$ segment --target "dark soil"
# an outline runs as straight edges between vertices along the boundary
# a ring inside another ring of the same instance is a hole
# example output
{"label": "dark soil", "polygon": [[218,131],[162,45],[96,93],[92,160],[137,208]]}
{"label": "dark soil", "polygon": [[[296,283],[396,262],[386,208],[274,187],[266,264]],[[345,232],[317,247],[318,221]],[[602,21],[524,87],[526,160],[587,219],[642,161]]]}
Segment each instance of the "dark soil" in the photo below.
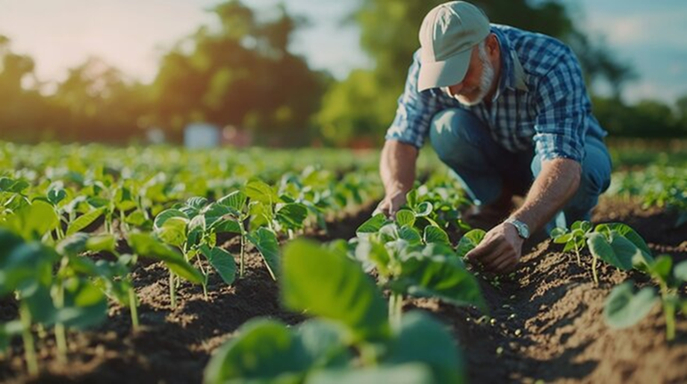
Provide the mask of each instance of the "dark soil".
{"label": "dark soil", "polygon": [[[584,253],[581,266],[573,254],[561,253],[561,246],[545,240],[528,248],[519,269],[512,275],[494,282],[494,277],[480,275],[483,291],[490,310],[490,319],[473,309],[452,307],[436,300],[422,299],[405,300],[405,310],[419,308],[433,313],[450,327],[463,349],[470,381],[476,383],[527,382],[565,382],[620,383],[638,382],[667,383],[687,382],[687,321],[683,315],[678,315],[676,339],[670,343],[665,342],[664,320],[658,306],[638,326],[614,332],[603,323],[602,313],[604,301],[613,286],[631,278],[641,285],[649,284],[646,277],[605,266],[599,268],[600,285],[592,281],[589,254]],[[259,255],[249,248],[245,277],[228,287],[216,276],[211,279],[207,300],[200,287],[182,283],[176,310],[170,307],[167,270],[160,264],[140,264],[134,272],[136,291],[141,301],[139,310],[142,331],[132,333],[128,309],[114,306],[106,323],[96,330],[69,334],[69,363],[63,367],[56,362],[54,342],[51,334],[38,342],[41,371],[39,378],[30,380],[25,371],[20,340],[15,340],[8,355],[0,358],[0,381],[11,383],[27,382],[170,383],[199,383],[211,352],[234,334],[241,324],[256,316],[269,316],[291,324],[302,322],[302,317],[281,309],[278,302],[278,288],[265,268]],[[629,224],[645,238],[655,253],[669,253],[678,260],[687,260],[687,227],[671,228],[676,216],[656,209],[645,211],[634,201],[603,200],[594,215],[594,222],[620,221]],[[368,206],[352,217],[330,224],[328,232],[308,233],[309,237],[325,240],[352,237],[358,225],[368,218],[374,206]],[[16,305],[11,299],[0,302],[0,322],[16,317]],[[227,239],[223,247],[238,256],[238,238]]]}

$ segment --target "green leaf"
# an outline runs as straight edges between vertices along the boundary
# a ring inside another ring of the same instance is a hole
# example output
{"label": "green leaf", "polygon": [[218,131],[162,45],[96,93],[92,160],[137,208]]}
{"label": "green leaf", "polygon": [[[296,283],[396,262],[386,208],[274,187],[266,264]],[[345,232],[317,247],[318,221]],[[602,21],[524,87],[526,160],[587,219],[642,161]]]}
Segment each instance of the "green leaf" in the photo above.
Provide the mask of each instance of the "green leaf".
{"label": "green leaf", "polygon": [[307,208],[305,205],[298,203],[288,203],[283,206],[277,211],[276,216],[276,220],[281,224],[288,229],[298,229],[303,228],[303,221],[307,218],[308,212]]}
{"label": "green leaf", "polygon": [[64,306],[58,309],[56,321],[62,323],[69,328],[83,329],[97,325],[103,322],[107,317],[107,299],[103,292],[92,283],[87,280],[74,278],[67,280],[64,284]]}
{"label": "green leaf", "polygon": [[197,284],[201,284],[205,281],[202,274],[187,262],[185,258],[150,235],[142,233],[131,233],[128,237],[129,243],[135,253],[141,256],[156,259],[165,262],[169,269],[178,275],[191,282]]}
{"label": "green leaf", "polygon": [[162,225],[156,228],[155,233],[160,240],[167,244],[181,248],[187,240],[187,228],[188,220],[181,217],[170,217],[164,221]]}
{"label": "green leaf", "polygon": [[405,364],[401,365],[381,365],[377,367],[367,368],[361,368],[353,370],[346,370],[342,369],[317,371],[307,377],[305,384],[375,384],[382,383],[405,384],[438,384],[442,382],[435,381],[431,369],[425,365],[421,364]]}
{"label": "green leaf", "polygon": [[87,227],[97,220],[99,217],[103,215],[106,209],[105,207],[101,207],[93,210],[79,217],[69,224],[66,235],[70,235],[80,231]]}
{"label": "green leaf", "polygon": [[0,323],[0,353],[5,352],[9,346],[11,340],[15,337],[21,335],[23,328],[22,324],[20,320],[15,320],[5,323]]}
{"label": "green leaf", "polygon": [[306,310],[311,314],[338,322],[345,326],[354,341],[367,340],[386,340],[390,335],[386,302],[382,298],[373,281],[365,274],[357,263],[306,240],[295,240],[287,245],[284,252],[283,273],[281,295],[283,305],[292,310]]}
{"label": "green leaf", "polygon": [[46,233],[55,229],[59,224],[59,219],[53,208],[50,204],[43,201],[36,200],[30,205],[25,206],[15,212],[14,216],[9,216],[6,222],[8,227],[20,235],[27,240],[38,239],[42,238]]}
{"label": "green leaf", "polygon": [[412,227],[415,222],[415,214],[411,211],[407,209],[400,209],[396,214],[396,222],[399,227],[407,226]]}
{"label": "green leaf", "polygon": [[315,319],[303,322],[297,326],[295,335],[300,341],[312,361],[312,365],[311,369],[317,369],[337,367],[345,367],[354,359],[348,345],[345,344],[342,337],[341,328],[331,323]]}
{"label": "green leaf", "polygon": [[55,206],[67,197],[67,193],[64,189],[63,185],[59,184],[53,184],[49,189],[47,194],[47,198],[50,203]]}
{"label": "green leaf", "polygon": [[687,261],[683,261],[683,262],[678,263],[675,267],[673,272],[676,279],[677,279],[683,282],[687,282]]}
{"label": "green leaf", "polygon": [[372,217],[359,226],[355,233],[359,234],[370,233],[374,233],[378,232],[381,228],[389,222],[384,214],[380,213]]}
{"label": "green leaf", "polygon": [[473,229],[465,234],[460,240],[456,248],[456,252],[459,258],[463,258],[482,241],[486,233],[483,229]]}
{"label": "green leaf", "polygon": [[433,205],[429,202],[421,202],[417,207],[415,213],[415,217],[426,217],[428,216],[432,213],[433,209]]}
{"label": "green leaf", "polygon": [[248,182],[243,191],[247,197],[254,201],[259,201],[271,205],[275,204],[279,201],[279,197],[273,189],[269,185],[264,182],[260,180],[255,180]]}
{"label": "green leaf", "polygon": [[621,223],[613,223],[608,225],[611,230],[616,232],[626,238],[630,241],[637,247],[648,255],[651,255],[651,251],[650,249],[642,237],[633,229],[629,226],[625,224]]}
{"label": "green leaf", "polygon": [[401,268],[401,272],[397,279],[389,284],[394,292],[405,293],[417,297],[435,297],[456,305],[474,305],[482,308],[486,308],[477,280],[470,272],[466,270],[460,261],[451,257],[439,256],[428,257],[423,256],[419,257],[411,257],[405,260]]}
{"label": "green leaf", "polygon": [[451,244],[447,233],[442,229],[438,227],[430,225],[430,226],[425,227],[423,239],[426,244],[434,243]]}
{"label": "green leaf", "polygon": [[264,259],[269,272],[272,278],[276,280],[279,275],[279,247],[276,234],[268,228],[261,227],[248,235],[248,240],[254,244]]}
{"label": "green leaf", "polygon": [[422,236],[418,230],[413,227],[407,226],[409,225],[404,225],[399,228],[398,233],[398,237],[408,242],[409,245],[422,245]]}
{"label": "green leaf", "polygon": [[179,210],[175,209],[169,209],[159,213],[155,218],[154,223],[154,228],[156,229],[161,228],[164,223],[171,218],[182,218],[188,221],[189,217],[183,212]]}
{"label": "green leaf", "polygon": [[597,257],[618,268],[625,270],[630,270],[633,266],[633,258],[638,255],[641,256],[641,250],[628,240],[622,236],[616,233],[611,233],[611,240],[609,244],[604,235],[595,232],[588,235],[587,243],[592,254]]}
{"label": "green leaf", "polygon": [[567,233],[567,229],[558,227],[552,230],[550,234],[550,237],[555,240],[564,235]]}
{"label": "green leaf", "polygon": [[554,239],[554,243],[559,244],[565,244],[570,242],[573,238],[573,234],[571,233],[567,233],[555,238]]}
{"label": "green leaf", "polygon": [[104,234],[100,235],[92,236],[88,238],[85,246],[89,251],[98,252],[104,251],[111,252],[115,252],[116,243],[116,239],[114,235],[110,234]]}
{"label": "green leaf", "polygon": [[230,285],[234,282],[236,270],[236,265],[233,256],[228,252],[218,247],[210,249],[203,247],[202,249],[205,256],[218,273],[224,282],[228,285]]}
{"label": "green leaf", "polygon": [[667,283],[670,276],[671,271],[673,263],[672,258],[668,255],[662,255],[657,258],[653,264],[651,264],[649,270],[651,275],[659,278],[663,282]]}
{"label": "green leaf", "polygon": [[74,256],[80,254],[86,250],[86,246],[88,239],[88,234],[80,232],[78,232],[68,236],[57,244],[56,249],[59,254],[64,255],[70,255]]}
{"label": "green leaf", "polygon": [[204,372],[204,384],[222,384],[226,383],[261,379],[262,382],[291,382],[296,383],[302,381],[312,362],[302,346],[286,326],[279,322],[271,320],[258,319],[249,321],[239,328],[238,335],[226,343],[214,353]]}
{"label": "green leaf", "polygon": [[638,293],[633,293],[633,286],[631,282],[625,282],[613,288],[609,296],[606,301],[604,311],[604,318],[607,324],[612,328],[619,329],[629,327],[637,323],[647,315],[658,301],[653,288],[642,288]]}
{"label": "green leaf", "polygon": [[367,239],[360,239],[356,247],[355,252],[356,259],[360,261],[365,265],[370,264],[375,267],[382,276],[389,276],[390,273],[389,266],[391,258],[385,246],[377,241],[371,241]]}
{"label": "green leaf", "polygon": [[384,362],[390,364],[422,363],[432,368],[434,378],[433,382],[440,383],[464,383],[465,375],[462,357],[454,342],[453,338],[444,325],[433,319],[430,315],[417,311],[412,311],[403,315],[401,327],[396,338],[393,343]]}
{"label": "green leaf", "polygon": [[243,212],[245,208],[247,200],[247,196],[243,192],[239,191],[234,191],[228,195],[218,200],[217,203],[228,207],[232,209],[237,213]]}
{"label": "green leaf", "polygon": [[214,228],[215,233],[234,233],[241,234],[241,229],[240,225],[237,221],[230,219],[224,219],[215,223]]}

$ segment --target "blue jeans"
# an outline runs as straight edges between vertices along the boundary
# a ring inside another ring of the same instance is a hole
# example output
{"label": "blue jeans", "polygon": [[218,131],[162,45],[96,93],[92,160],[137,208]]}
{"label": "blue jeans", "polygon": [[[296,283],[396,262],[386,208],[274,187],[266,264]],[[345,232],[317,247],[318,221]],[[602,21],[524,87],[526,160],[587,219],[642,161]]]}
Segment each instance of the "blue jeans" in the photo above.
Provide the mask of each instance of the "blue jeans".
{"label": "blue jeans", "polygon": [[[531,150],[518,153],[509,152],[493,140],[486,126],[469,111],[458,109],[450,109],[438,112],[433,119],[430,131],[430,141],[438,156],[455,174],[462,186],[477,205],[487,205],[499,199],[504,187],[518,195],[525,195],[531,186],[535,178],[541,171],[542,158]],[[582,173],[579,187],[576,193],[559,214],[558,212],[546,227],[547,232],[557,226],[563,227],[578,220],[589,220],[593,208],[597,205],[599,196],[610,186],[611,160],[607,149],[600,139],[587,136],[585,144],[586,155],[582,162]]]}

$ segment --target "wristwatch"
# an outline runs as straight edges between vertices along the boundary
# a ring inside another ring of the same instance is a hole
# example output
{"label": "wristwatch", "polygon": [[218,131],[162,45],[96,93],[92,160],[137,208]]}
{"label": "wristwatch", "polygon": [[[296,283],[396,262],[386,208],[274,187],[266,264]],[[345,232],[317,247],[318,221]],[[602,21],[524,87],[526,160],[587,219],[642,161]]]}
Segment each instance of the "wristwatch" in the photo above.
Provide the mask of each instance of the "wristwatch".
{"label": "wristwatch", "polygon": [[519,236],[524,239],[528,239],[530,236],[530,232],[528,226],[524,223],[516,219],[512,218],[508,218],[505,222],[512,224],[516,229],[518,233]]}

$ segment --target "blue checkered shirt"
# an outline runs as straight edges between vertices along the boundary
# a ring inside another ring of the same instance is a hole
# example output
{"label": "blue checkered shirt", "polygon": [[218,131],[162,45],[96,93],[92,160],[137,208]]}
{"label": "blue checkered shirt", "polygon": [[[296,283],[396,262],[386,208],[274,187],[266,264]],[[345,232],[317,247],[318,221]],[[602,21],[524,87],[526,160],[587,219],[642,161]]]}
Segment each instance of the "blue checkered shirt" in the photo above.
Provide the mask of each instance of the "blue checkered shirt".
{"label": "blue checkered shirt", "polygon": [[414,54],[403,94],[399,98],[396,116],[386,135],[387,140],[397,140],[421,148],[428,133],[433,116],[438,112],[448,108],[460,108],[469,110],[488,127],[492,138],[507,150],[514,153],[530,150],[534,144],[535,152],[544,159],[566,158],[581,162],[585,155],[584,145],[586,134],[602,139],[606,134],[593,115],[579,63],[571,49],[559,41],[546,35],[524,31],[513,27],[492,24],[491,31],[496,34],[500,44],[502,65],[499,83],[490,107],[483,102],[471,107],[463,105],[437,88],[418,92],[417,85],[420,66],[420,49]]}

